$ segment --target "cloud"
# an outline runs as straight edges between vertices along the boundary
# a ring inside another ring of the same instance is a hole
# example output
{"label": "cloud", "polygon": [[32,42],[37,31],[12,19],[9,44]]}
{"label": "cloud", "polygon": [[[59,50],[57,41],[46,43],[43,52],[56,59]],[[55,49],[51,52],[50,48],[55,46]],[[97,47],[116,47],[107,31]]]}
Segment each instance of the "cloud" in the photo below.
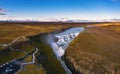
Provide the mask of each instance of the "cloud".
{"label": "cloud", "polygon": [[6,11],[2,8],[0,8],[0,12],[4,12]]}
{"label": "cloud", "polygon": [[6,11],[2,8],[0,8],[0,15],[6,15],[4,12]]}
{"label": "cloud", "polygon": [[7,15],[4,13],[0,13],[0,15]]}

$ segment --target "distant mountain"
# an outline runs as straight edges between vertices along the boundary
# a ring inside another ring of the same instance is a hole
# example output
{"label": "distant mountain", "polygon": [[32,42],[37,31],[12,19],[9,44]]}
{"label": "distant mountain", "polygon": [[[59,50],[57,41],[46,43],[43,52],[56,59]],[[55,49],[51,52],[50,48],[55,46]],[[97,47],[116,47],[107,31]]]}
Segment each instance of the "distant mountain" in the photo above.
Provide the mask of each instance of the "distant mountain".
{"label": "distant mountain", "polygon": [[71,23],[74,22],[72,23],[77,22],[120,22],[120,19],[108,19],[94,20],[83,20],[75,19],[75,20],[64,18],[58,19],[54,19],[54,18],[42,20],[38,19],[24,18],[11,17],[7,17],[3,16],[5,17],[0,17],[0,21],[4,21],[15,22],[67,22]]}

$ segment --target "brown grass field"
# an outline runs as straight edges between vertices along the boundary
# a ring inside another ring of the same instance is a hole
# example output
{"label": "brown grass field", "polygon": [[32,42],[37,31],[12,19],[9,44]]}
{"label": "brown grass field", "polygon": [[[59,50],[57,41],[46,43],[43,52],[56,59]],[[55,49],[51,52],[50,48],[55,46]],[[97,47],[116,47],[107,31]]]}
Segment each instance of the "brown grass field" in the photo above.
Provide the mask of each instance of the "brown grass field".
{"label": "brown grass field", "polygon": [[[92,73],[93,72],[99,72],[100,70],[100,73],[94,73],[97,74],[104,74],[104,72],[108,73],[112,71],[113,72],[117,72],[115,73],[119,74],[120,65],[119,67],[120,61],[120,44],[120,26],[106,26],[102,27],[102,26],[100,27],[88,28],[82,33],[72,42],[70,46],[67,50],[66,55],[67,62],[71,63],[70,64],[70,67],[72,67],[76,69],[76,71]],[[78,23],[9,23],[9,22],[7,23],[3,22],[5,23],[0,23],[0,44],[8,43],[12,41],[16,38],[20,36],[24,36],[27,37],[32,36],[36,36],[37,34],[50,33],[54,31],[59,31],[57,30],[65,29],[71,27],[83,26],[90,25],[102,25],[106,24],[108,25],[112,25],[116,24],[119,25],[120,23]],[[48,70],[54,71],[54,74],[55,74],[58,72],[64,73],[64,72],[58,61],[53,54],[53,52],[51,48],[47,45],[44,44],[39,42],[39,40],[35,41],[36,45],[37,46],[41,49],[43,49],[40,51],[44,52],[48,59],[45,60],[44,65],[45,66],[47,67]],[[20,52],[10,51],[8,51],[4,50],[9,48],[1,47],[0,48],[0,64],[2,64],[16,58],[18,58],[24,55],[24,54]],[[46,70],[42,67],[38,69],[36,69],[36,66],[30,65],[29,65],[24,68],[28,70],[24,70],[18,73],[19,74],[27,74],[25,73],[34,74],[45,74],[46,72]],[[19,48],[25,50],[26,52],[30,52],[33,48],[34,47],[30,45],[23,40],[20,40],[13,44],[14,49],[15,48]],[[31,59],[31,57],[28,57],[26,61],[32,60]],[[50,60],[54,61],[50,63],[46,63],[50,61],[48,60]],[[55,69],[51,69],[51,67],[53,68],[57,68]],[[45,65],[49,65],[49,67],[48,67]],[[56,66],[52,65],[55,64],[56,64]],[[31,68],[33,69],[35,70],[31,70]],[[95,68],[98,67],[100,68]],[[45,47],[47,46],[47,48]],[[103,67],[104,65],[104,69]],[[39,43],[41,44],[38,44]],[[106,69],[107,68],[109,69]],[[30,70],[32,71],[29,71]]]}
{"label": "brown grass field", "polygon": [[[15,39],[20,36],[25,36],[26,38],[30,36],[34,36],[38,34],[47,33],[48,33],[52,32],[56,30],[56,31],[62,29],[67,28],[70,26],[55,25],[53,26],[45,24],[47,25],[36,24],[34,25],[32,24],[31,26],[31,23],[0,23],[0,44],[4,44],[9,43]],[[0,47],[0,64],[3,64],[7,62],[16,58],[19,58],[25,55],[25,54],[21,52],[11,51],[10,51],[6,49],[10,49],[5,47]],[[23,50],[27,52],[31,52],[33,50],[33,46],[32,46],[25,41],[26,40],[21,39],[19,40],[13,44],[11,46],[15,49],[19,49]],[[29,65],[24,68],[26,69],[19,72],[17,73],[20,74],[27,74],[25,73],[34,74],[44,74],[46,73],[46,69],[45,71],[42,66],[39,68],[37,70],[35,65],[30,66],[32,65]],[[54,69],[55,70],[62,69],[57,72],[60,72],[62,70],[63,71],[62,67],[60,65],[58,60],[54,57],[53,58],[54,60],[52,61],[57,61],[54,63],[59,63],[55,66],[59,68],[57,69],[58,68]],[[24,61],[31,61],[31,57],[29,57]],[[51,52],[50,54],[52,54]],[[32,71],[31,69],[32,67]]]}
{"label": "brown grass field", "polygon": [[70,68],[72,65],[76,71],[73,72],[79,73],[81,72],[85,74],[119,74],[120,72],[120,56],[119,58],[120,54],[120,25],[116,26],[102,26],[89,28],[85,28],[87,29],[77,37],[71,44],[67,50],[66,55],[67,62],[71,63],[69,64]]}

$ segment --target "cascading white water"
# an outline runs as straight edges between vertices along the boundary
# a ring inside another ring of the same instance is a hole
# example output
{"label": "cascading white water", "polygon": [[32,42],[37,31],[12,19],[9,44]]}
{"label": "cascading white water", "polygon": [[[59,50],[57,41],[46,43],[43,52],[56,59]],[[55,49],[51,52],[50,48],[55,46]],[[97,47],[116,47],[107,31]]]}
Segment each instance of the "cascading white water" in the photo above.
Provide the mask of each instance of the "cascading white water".
{"label": "cascading white water", "polygon": [[[55,34],[49,34],[47,38],[48,45],[49,43],[54,52],[57,58],[61,63],[62,66],[65,70],[67,74],[72,74],[72,73],[68,68],[65,63],[61,58],[65,53],[65,51],[71,42],[84,30],[84,27],[79,27],[75,28],[71,28],[64,31],[60,33],[53,35]],[[56,40],[53,38],[58,38],[58,41],[54,41]]]}

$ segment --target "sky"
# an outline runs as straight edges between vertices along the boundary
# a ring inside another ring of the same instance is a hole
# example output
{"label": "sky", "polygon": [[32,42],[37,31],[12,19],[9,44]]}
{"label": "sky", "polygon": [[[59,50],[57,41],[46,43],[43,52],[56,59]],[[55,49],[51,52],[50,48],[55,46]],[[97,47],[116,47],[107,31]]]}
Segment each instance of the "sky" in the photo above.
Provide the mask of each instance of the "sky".
{"label": "sky", "polygon": [[14,18],[19,19],[38,19],[42,20],[53,19],[71,19],[88,20],[105,19],[120,19],[120,0],[0,0],[0,19]]}

